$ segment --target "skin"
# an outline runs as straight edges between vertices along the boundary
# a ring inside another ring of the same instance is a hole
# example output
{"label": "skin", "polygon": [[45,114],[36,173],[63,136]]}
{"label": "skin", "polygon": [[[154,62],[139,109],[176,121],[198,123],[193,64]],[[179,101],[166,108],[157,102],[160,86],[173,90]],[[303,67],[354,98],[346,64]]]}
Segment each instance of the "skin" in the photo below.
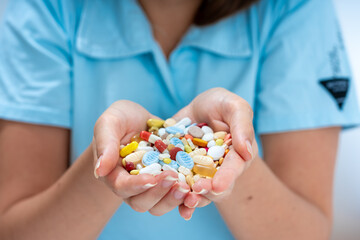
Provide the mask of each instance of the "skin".
{"label": "skin", "polygon": [[[145,123],[148,118],[153,116],[140,106],[128,101],[119,101],[110,106],[98,120],[94,129],[94,140],[73,165],[68,166],[68,158],[70,139],[70,130],[53,127],[33,125],[1,120],[0,126],[0,239],[95,239],[115,211],[124,201],[137,211],[148,211],[155,215],[161,215],[177,207],[181,215],[186,219],[190,219],[195,207],[203,207],[213,200],[235,237],[239,239],[328,239],[331,227],[332,211],[332,188],[333,174],[339,131],[339,127],[265,135],[261,137],[264,150],[264,160],[257,155],[257,144],[254,138],[251,108],[243,99],[223,89],[213,89],[200,95],[189,105],[180,111],[175,117],[189,116],[196,122],[207,122],[216,130],[229,130],[233,137],[234,149],[229,153],[224,161],[223,169],[218,171],[213,179],[200,181],[194,185],[194,190],[203,194],[187,193],[188,187],[171,180],[176,175],[167,171],[155,177],[149,175],[131,176],[121,166],[117,165],[119,145],[128,142],[133,134],[145,128]],[[167,26],[172,19],[159,16],[159,23],[155,16],[165,12],[168,17],[176,10],[171,3],[179,4],[178,0],[168,1],[154,0],[151,9],[146,7],[147,1],[141,1],[146,13],[153,23],[166,31],[172,41],[164,45],[163,40],[158,41],[167,57],[183,33],[178,29],[187,29],[189,25],[188,14],[177,14],[177,24],[184,23],[181,27],[172,30],[160,24],[167,18]],[[196,9],[189,1],[183,1],[189,4],[180,11]],[[94,178],[94,165],[96,165],[95,173],[99,178]]]}

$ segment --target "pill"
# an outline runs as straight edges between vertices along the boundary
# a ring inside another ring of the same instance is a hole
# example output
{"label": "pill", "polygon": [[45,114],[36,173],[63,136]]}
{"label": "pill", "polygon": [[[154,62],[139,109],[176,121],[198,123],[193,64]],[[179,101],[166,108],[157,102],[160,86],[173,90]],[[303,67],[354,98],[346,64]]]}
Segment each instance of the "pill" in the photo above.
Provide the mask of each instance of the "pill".
{"label": "pill", "polygon": [[191,139],[192,141],[193,138],[194,137],[189,134],[187,134],[183,137],[185,137],[185,139]]}
{"label": "pill", "polygon": [[180,182],[185,182],[186,184],[186,178],[183,174],[179,172],[178,174],[178,178]]}
{"label": "pill", "polygon": [[220,138],[219,138],[215,141],[217,146],[222,146],[224,144],[224,140]]}
{"label": "pill", "polygon": [[224,158],[223,157],[219,159],[218,164],[221,166],[223,164]]}
{"label": "pill", "polygon": [[207,145],[207,141],[204,141],[204,140],[197,138],[195,138],[191,141],[196,145],[202,147],[206,147]]}
{"label": "pill", "polygon": [[172,118],[167,118],[169,119],[166,119],[163,125],[165,128],[168,127],[172,126],[176,124],[176,120]]}
{"label": "pill", "polygon": [[193,158],[194,163],[204,165],[213,165],[214,162],[213,159],[207,156],[195,155]]}
{"label": "pill", "polygon": [[193,150],[197,147],[193,144],[192,140],[194,140],[189,138],[188,137],[187,142],[188,142],[190,147],[191,147],[192,151]]}
{"label": "pill", "polygon": [[166,132],[165,128],[160,128],[157,133],[158,133],[158,134],[162,139],[162,137]]}
{"label": "pill", "polygon": [[141,161],[143,157],[146,152],[147,151],[137,151],[139,152],[135,152],[130,154],[126,156],[123,160],[126,164],[126,162],[131,162],[135,165],[139,164]]}
{"label": "pill", "polygon": [[178,144],[174,146],[182,149],[183,152],[184,150],[184,145],[182,144]]}
{"label": "pill", "polygon": [[185,151],[185,152],[189,153],[193,151],[192,150],[190,146],[189,145],[185,145],[184,149]]}
{"label": "pill", "polygon": [[154,141],[161,140],[161,138],[157,136],[156,135],[146,131],[142,131],[140,134],[140,137],[145,140],[153,144],[156,142]]}
{"label": "pill", "polygon": [[139,174],[139,170],[131,170],[130,173],[132,175],[138,175]]}
{"label": "pill", "polygon": [[225,131],[219,131],[214,133],[214,138],[217,139],[224,139],[227,134]]}
{"label": "pill", "polygon": [[202,128],[201,126],[201,130],[205,133],[203,134],[209,133],[213,133],[213,130],[209,127],[207,126],[203,126]]}
{"label": "pill", "polygon": [[140,151],[144,151],[148,152],[149,151],[153,151],[154,150],[153,147],[147,146],[143,147],[139,147],[134,151],[136,152]]}
{"label": "pill", "polygon": [[180,145],[184,146],[183,142],[178,138],[177,138],[173,137],[175,138],[170,139],[170,144],[176,145],[175,146],[180,144]]}
{"label": "pill", "polygon": [[195,182],[192,176],[191,175],[187,175],[185,179],[186,179],[186,183],[191,187],[193,186]]}
{"label": "pill", "polygon": [[193,160],[186,152],[180,151],[176,153],[176,159],[177,163],[181,166],[183,166],[189,169],[192,169],[194,165],[194,161]]}
{"label": "pill", "polygon": [[185,175],[185,176],[189,175],[193,175],[191,170],[183,166],[179,166],[178,171]]}
{"label": "pill", "polygon": [[169,165],[166,164],[162,166],[162,170],[164,171],[171,170],[169,171],[173,171],[177,173],[178,173],[177,170]]}
{"label": "pill", "polygon": [[125,169],[126,163],[125,158],[123,158],[122,161],[122,165]]}
{"label": "pill", "polygon": [[197,126],[192,126],[190,128],[189,126],[188,133],[189,134],[193,137],[196,138],[202,138],[204,134],[204,132]]}
{"label": "pill", "polygon": [[143,147],[150,146],[150,145],[147,141],[143,141],[143,140],[139,142],[138,147]]}
{"label": "pill", "polygon": [[199,123],[196,125],[200,128],[202,128],[204,126],[208,126],[207,123]]}
{"label": "pill", "polygon": [[169,127],[165,128],[166,132],[170,134],[174,134],[179,133],[180,135],[184,133],[182,129],[174,126]]}
{"label": "pill", "polygon": [[192,157],[194,157],[196,155],[200,155],[205,156],[207,153],[205,149],[204,148],[200,148],[200,149],[195,150],[192,152],[188,154]]}
{"label": "pill", "polygon": [[171,159],[169,158],[164,158],[163,161],[165,164],[170,164],[171,163]]}
{"label": "pill", "polygon": [[[166,140],[169,134],[166,132],[165,133],[161,135],[161,139]],[[164,130],[165,132],[165,129]]]}
{"label": "pill", "polygon": [[170,158],[173,160],[176,160],[176,157],[177,153],[182,151],[182,149],[178,147],[176,147],[172,148],[169,152],[170,154]]}
{"label": "pill", "polygon": [[191,119],[187,117],[184,118],[177,122],[174,126],[177,126],[182,125],[187,126],[191,124]]}
{"label": "pill", "polygon": [[161,140],[159,140],[155,141],[155,144],[154,144],[157,150],[161,153],[162,153],[167,149],[167,145]]}
{"label": "pill", "polygon": [[201,175],[206,177],[210,177],[212,178],[215,174],[217,170],[216,169],[214,166],[215,165],[205,165],[195,164],[192,170],[193,170],[193,172]]}
{"label": "pill", "polygon": [[137,164],[136,167],[137,170],[139,170],[143,168],[142,164]]}
{"label": "pill", "polygon": [[140,134],[137,134],[133,136],[130,141],[132,142],[135,141],[139,143],[142,139],[140,138]]}
{"label": "pill", "polygon": [[154,151],[150,151],[145,153],[142,159],[142,164],[146,166],[152,165],[153,164],[159,162],[159,152]]}
{"label": "pill", "polygon": [[187,138],[182,137],[184,138],[181,138],[181,140],[184,146],[189,145],[186,139]]}
{"label": "pill", "polygon": [[125,157],[137,149],[138,145],[138,142],[134,141],[130,143],[120,150],[120,155],[121,157]]}
{"label": "pill", "polygon": [[208,148],[209,148],[216,145],[216,144],[215,140],[212,140],[208,142],[207,147]]}
{"label": "pill", "polygon": [[170,141],[170,139],[174,137],[174,134],[168,134],[166,138],[166,140]]}
{"label": "pill", "polygon": [[224,156],[226,156],[229,151],[229,149],[226,149],[225,152]]}
{"label": "pill", "polygon": [[126,163],[125,168],[125,169],[129,172],[135,169],[135,164],[132,162],[126,162],[125,165]]}
{"label": "pill", "polygon": [[156,119],[148,119],[147,124],[149,128],[154,127],[158,128],[162,127],[165,121],[164,120]]}
{"label": "pill", "polygon": [[172,144],[169,144],[167,148],[170,152],[171,150],[172,149],[176,146]]}
{"label": "pill", "polygon": [[166,158],[170,158],[170,155],[167,153],[162,153],[164,154],[159,154],[159,159],[162,160]]}
{"label": "pill", "polygon": [[214,146],[210,148],[209,147],[207,154],[213,158],[214,160],[218,160],[222,157],[224,156],[225,150],[223,147],[219,146]]}
{"label": "pill", "polygon": [[143,168],[139,170],[139,174],[143,174],[148,173],[148,174],[157,175],[161,173],[161,167],[162,169],[161,165],[157,163],[154,163],[150,165]]}
{"label": "pill", "polygon": [[213,134],[214,133],[207,133],[203,135],[202,140],[209,142],[210,141],[214,139]]}

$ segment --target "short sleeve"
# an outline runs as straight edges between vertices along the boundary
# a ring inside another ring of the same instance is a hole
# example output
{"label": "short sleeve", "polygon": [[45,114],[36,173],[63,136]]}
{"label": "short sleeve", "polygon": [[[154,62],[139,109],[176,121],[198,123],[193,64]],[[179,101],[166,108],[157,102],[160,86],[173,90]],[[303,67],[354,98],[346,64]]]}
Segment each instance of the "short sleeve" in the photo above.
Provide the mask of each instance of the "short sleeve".
{"label": "short sleeve", "polygon": [[355,85],[351,77],[351,73],[334,8],[332,1],[314,0],[303,1],[297,0],[279,1],[283,3],[280,9],[282,13],[276,17],[266,40],[263,45],[257,82],[257,96],[254,109],[255,115],[255,129],[259,134],[315,128],[337,126],[349,127],[359,124],[360,120],[358,101],[356,96]]}
{"label": "short sleeve", "polygon": [[0,26],[0,118],[8,120],[19,121],[31,123],[57,126],[67,128],[71,128],[71,67],[70,42],[65,30],[61,23],[62,19],[61,12],[56,4],[51,3],[59,1],[35,0],[14,0],[9,2],[3,21]]}

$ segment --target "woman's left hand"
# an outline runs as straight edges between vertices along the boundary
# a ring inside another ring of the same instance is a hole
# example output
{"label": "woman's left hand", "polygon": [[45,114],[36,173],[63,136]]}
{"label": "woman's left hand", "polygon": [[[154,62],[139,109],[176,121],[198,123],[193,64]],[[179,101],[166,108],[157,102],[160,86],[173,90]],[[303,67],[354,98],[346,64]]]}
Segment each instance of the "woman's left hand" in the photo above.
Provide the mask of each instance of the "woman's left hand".
{"label": "woman's left hand", "polygon": [[223,163],[212,179],[206,179],[202,178],[193,185],[193,192],[189,193],[185,199],[183,204],[179,206],[180,215],[186,219],[190,219],[194,211],[195,207],[202,207],[208,205],[211,201],[215,202],[230,194],[234,185],[236,180],[251,163],[257,154],[258,150],[252,122],[253,118],[253,112],[250,106],[244,99],[233,93],[222,88],[215,88],[207,91],[196,97],[192,102],[177,113],[173,118],[180,119],[187,116],[194,122],[200,123],[205,122],[215,131],[226,131],[231,133],[233,146],[224,159]]}

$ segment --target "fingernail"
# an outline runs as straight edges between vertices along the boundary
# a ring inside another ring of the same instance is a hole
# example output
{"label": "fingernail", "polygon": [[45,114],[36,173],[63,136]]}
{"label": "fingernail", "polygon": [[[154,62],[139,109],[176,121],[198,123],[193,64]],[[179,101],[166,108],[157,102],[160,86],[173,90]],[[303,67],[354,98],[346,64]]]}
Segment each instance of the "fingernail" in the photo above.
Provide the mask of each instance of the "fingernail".
{"label": "fingernail", "polygon": [[251,159],[247,159],[249,160],[253,159],[253,152],[251,144],[247,139],[246,141],[246,145],[248,153],[251,155]]}
{"label": "fingernail", "polygon": [[148,183],[143,186],[144,189],[148,189],[153,187],[157,185],[157,183],[151,184],[152,183]]}
{"label": "fingernail", "polygon": [[189,221],[192,217],[192,213],[189,218],[183,218],[187,221]]}
{"label": "fingernail", "polygon": [[190,191],[187,189],[185,189],[181,187],[179,187],[174,193],[174,198],[176,199],[180,199],[184,198],[184,196]]}
{"label": "fingernail", "polygon": [[204,194],[208,193],[208,190],[203,189],[199,192],[194,191],[195,194],[199,194],[200,196],[200,194],[204,195]]}
{"label": "fingernail", "polygon": [[176,180],[178,179],[173,177],[169,175],[165,177],[162,182],[162,186],[165,188],[167,188],[171,186],[176,182],[174,181],[178,181]]}
{"label": "fingernail", "polygon": [[212,194],[216,196],[222,195],[224,192],[216,193],[218,192],[211,191]]}
{"label": "fingernail", "polygon": [[101,162],[103,156],[100,156],[97,161],[95,166],[94,173],[95,178],[97,178],[98,180],[99,176],[97,173],[97,170],[100,168]]}
{"label": "fingernail", "polygon": [[198,206],[199,202],[198,200],[195,205],[191,207],[188,208],[196,208]]}

